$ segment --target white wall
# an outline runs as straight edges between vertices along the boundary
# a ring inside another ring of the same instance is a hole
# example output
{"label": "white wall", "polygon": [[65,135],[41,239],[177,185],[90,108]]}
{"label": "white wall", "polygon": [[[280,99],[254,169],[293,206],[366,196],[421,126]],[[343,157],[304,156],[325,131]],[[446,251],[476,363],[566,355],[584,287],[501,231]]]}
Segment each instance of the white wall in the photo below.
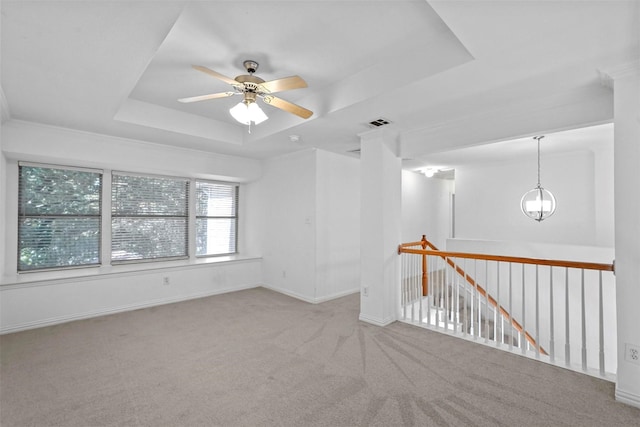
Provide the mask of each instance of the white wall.
{"label": "white wall", "polygon": [[[146,307],[197,298],[259,286],[261,273],[261,259],[248,259],[233,262],[205,264],[194,266],[183,266],[81,277],[5,284],[0,289],[0,333],[5,333]],[[169,277],[169,285],[164,284],[164,277]]]}
{"label": "white wall", "polygon": [[399,285],[400,273],[397,247],[401,238],[402,206],[402,187],[401,160],[398,155],[397,134],[392,130],[383,127],[359,134],[361,142],[361,267],[360,320],[380,326],[385,326],[398,319],[400,289]]}
{"label": "white wall", "polygon": [[557,200],[557,210],[553,216],[539,223],[521,214],[520,203],[522,195],[536,185],[537,164],[536,160],[463,167],[456,169],[456,238],[472,239],[537,242],[612,247],[614,234],[613,213],[613,163],[611,143],[603,142],[603,152],[580,151],[566,154],[542,156],[541,185],[552,191]]}
{"label": "white wall", "polygon": [[[16,274],[17,222],[17,161],[24,160],[71,166],[90,167],[146,173],[156,173],[198,178],[217,179],[245,182],[260,177],[261,167],[260,161],[175,148],[143,142],[28,123],[9,121],[2,125],[2,154],[7,163],[0,163],[2,203],[0,209],[0,223],[5,234],[2,242],[3,270],[0,275],[0,332],[12,331],[82,318],[257,286],[261,284],[261,258],[248,258],[243,254],[256,254],[258,250],[250,247],[251,241],[242,240],[239,244],[243,253],[239,256],[226,259],[189,260],[120,266],[104,265],[100,267],[67,270],[59,272],[37,272]],[[242,194],[239,208],[240,236],[244,235],[247,227],[243,202],[252,203]],[[170,285],[163,285],[164,277],[169,277]]]}
{"label": "white wall", "polygon": [[[616,399],[640,407],[640,364],[634,363],[626,356],[626,345],[632,345],[640,349],[640,311],[638,307],[640,296],[640,188],[640,103],[640,66],[637,59],[635,63],[628,64],[611,73],[614,78],[614,113],[615,178],[616,266],[618,326],[618,378],[616,386]],[[640,4],[636,9],[636,19],[640,21]]]}
{"label": "white wall", "polygon": [[247,186],[249,197],[256,202],[249,212],[253,244],[262,248],[264,280],[265,286],[306,301],[315,303],[358,291],[359,284],[359,161],[348,157],[313,149],[308,149],[266,160],[263,169],[263,178]]}
{"label": "white wall", "polygon": [[424,174],[408,171],[402,171],[402,242],[420,241],[422,235],[426,235],[428,240],[440,249],[444,249],[446,241],[449,236],[451,212],[450,199],[453,188],[453,181],[434,178],[427,178]]}
{"label": "white wall", "polygon": [[316,299],[320,301],[359,291],[360,284],[360,160],[321,150],[316,150],[316,188],[317,192],[316,205],[317,210],[316,239],[317,244],[316,257],[317,280],[316,285]]}
{"label": "white wall", "polygon": [[315,188],[316,172],[315,151],[305,150],[263,161],[263,178],[247,186],[248,195],[255,200],[254,209],[249,213],[252,217],[249,222],[254,224],[250,232],[256,236],[263,260],[263,281],[265,285],[281,292],[310,302],[315,299],[315,278],[316,272],[315,253],[316,201]]}

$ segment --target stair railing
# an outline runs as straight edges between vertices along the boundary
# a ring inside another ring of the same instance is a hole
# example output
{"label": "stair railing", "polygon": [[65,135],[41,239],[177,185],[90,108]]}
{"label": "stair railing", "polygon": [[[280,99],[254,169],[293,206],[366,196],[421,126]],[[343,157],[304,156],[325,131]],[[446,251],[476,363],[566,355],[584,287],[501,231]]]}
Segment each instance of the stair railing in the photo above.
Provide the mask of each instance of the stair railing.
{"label": "stair railing", "polygon": [[[499,348],[508,342],[509,351],[519,347],[523,355],[528,355],[533,351],[536,358],[542,357],[551,363],[561,365],[556,358],[556,340],[564,341],[564,367],[571,367],[571,336],[581,335],[581,372],[592,371],[587,362],[587,305],[591,308],[592,293],[586,294],[585,271],[598,271],[597,305],[598,309],[598,377],[611,378],[605,372],[603,305],[603,272],[614,272],[614,264],[593,263],[440,251],[424,235],[420,241],[400,244],[397,252],[404,257],[401,263],[402,275],[402,320],[476,339],[484,337],[486,343],[492,342]],[[569,286],[570,272],[578,271],[580,276],[580,322],[571,321],[570,306],[576,311],[572,304],[574,289]],[[554,293],[557,298],[564,299],[564,336],[555,333],[558,328],[555,313],[563,308],[554,304]],[[525,266],[535,266],[535,279],[532,290],[526,283],[531,271],[525,271]],[[476,278],[478,261],[484,262],[484,287]],[[564,294],[553,282],[564,268]],[[525,319],[533,317],[533,336],[525,327]],[[512,266],[520,266],[522,274],[521,279],[514,279]],[[549,268],[548,283],[540,277],[540,268]],[[467,273],[466,263],[470,259],[474,264],[474,276]],[[522,299],[514,316],[514,295]],[[541,333],[546,332],[544,342],[548,344],[548,352],[541,344]],[[500,277],[501,272],[508,277],[508,285],[504,284]],[[527,294],[534,291],[533,302],[527,301]],[[490,272],[489,262],[495,262],[496,270]],[[542,319],[540,313],[541,308],[549,314]],[[495,297],[488,292],[488,288],[495,288]],[[575,323],[580,323],[580,332],[575,330]],[[514,283],[519,286],[520,293],[515,292]],[[541,292],[549,299],[541,301]],[[545,331],[540,330],[543,321]],[[513,337],[514,329],[518,337]]]}

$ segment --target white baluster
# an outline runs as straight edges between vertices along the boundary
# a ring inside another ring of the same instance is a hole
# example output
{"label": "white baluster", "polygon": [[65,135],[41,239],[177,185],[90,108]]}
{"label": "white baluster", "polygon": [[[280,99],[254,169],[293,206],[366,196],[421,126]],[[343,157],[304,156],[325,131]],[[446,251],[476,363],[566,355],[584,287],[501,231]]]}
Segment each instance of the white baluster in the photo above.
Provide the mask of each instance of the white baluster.
{"label": "white baluster", "polygon": [[[455,323],[455,331],[457,332],[459,327],[461,323],[460,314],[460,306],[459,302],[460,296],[460,285],[461,277],[460,273],[456,274],[455,297],[454,301],[452,301],[452,306],[453,308],[455,303],[454,315]],[[456,265],[460,265],[457,262]],[[457,268],[456,271],[457,273]]]}
{"label": "white baluster", "polygon": [[445,283],[447,274],[446,259],[447,258],[443,258],[443,270],[441,275],[441,279],[439,281],[437,298],[434,304],[436,309],[436,317],[435,315],[436,326],[439,327],[442,321],[442,313],[441,313],[443,297],[442,292],[443,283]]}
{"label": "white baluster", "polygon": [[581,308],[582,330],[582,345],[581,349],[582,353],[582,368],[585,372],[587,369],[587,360],[586,337],[586,313],[585,294],[585,290],[584,269],[581,269]]}
{"label": "white baluster", "polygon": [[412,259],[412,274],[410,291],[411,311],[411,321],[413,322],[415,319],[415,308],[414,299],[416,282],[416,265],[415,267],[417,255],[416,257],[415,253]]}
{"label": "white baluster", "polygon": [[[451,302],[450,300],[451,308],[451,318],[453,326],[453,330],[457,331],[459,323],[459,306],[458,302],[459,298],[458,291],[459,293],[459,275],[455,266],[453,270],[453,275],[451,297]],[[458,266],[458,261],[457,258],[454,262],[454,265]]]}
{"label": "white baluster", "polygon": [[433,293],[433,289],[437,280],[438,272],[438,258],[434,256],[435,264],[434,277],[429,282],[426,299],[427,305],[427,324],[431,326],[431,302]]}
{"label": "white baluster", "polygon": [[478,292],[477,267],[477,259],[474,259],[474,286],[475,290],[474,294],[474,298],[476,301],[475,311],[476,312],[472,311],[472,315],[477,319],[477,327],[476,322],[474,322],[474,338],[477,339],[481,334],[481,305],[480,296]]}
{"label": "white baluster", "polygon": [[525,264],[522,264],[522,334],[521,332],[522,338],[522,343],[521,347],[522,351],[522,354],[526,354],[526,351],[528,346],[528,342],[526,338],[526,306],[525,302],[526,298],[525,293]]}
{"label": "white baluster", "polygon": [[600,372],[601,376],[604,376],[605,370],[604,338],[603,313],[603,291],[602,272],[600,269],[599,274],[599,364]]}
{"label": "white baluster", "polygon": [[[449,306],[448,302],[449,298],[448,296],[449,292],[448,293],[449,283],[449,279],[447,276],[447,279],[445,283],[444,293],[443,298],[444,296],[444,313],[443,311],[445,321],[444,324],[445,330],[448,330],[449,312]],[[447,268],[447,273],[449,269],[450,268]]]}
{"label": "white baluster", "polygon": [[[421,275],[420,281],[420,285],[418,294],[419,296],[419,324],[423,324],[423,294],[422,281],[422,277]],[[425,272],[428,281],[429,274],[428,270],[428,268]],[[427,265],[429,265],[428,262]]]}
{"label": "white baluster", "polygon": [[406,279],[406,254],[402,253],[401,256],[402,273],[401,278],[401,293],[402,309],[403,315],[402,313],[403,320],[406,320],[406,283],[405,285]]}
{"label": "white baluster", "polygon": [[551,362],[555,362],[555,354],[554,321],[554,311],[553,288],[553,267],[551,266],[549,267],[550,275],[550,283],[549,287],[550,297],[550,347],[550,358]]}
{"label": "white baluster", "polygon": [[466,293],[467,285],[467,259],[465,258],[463,262],[463,266],[464,276],[462,281],[463,287],[462,285],[463,299],[463,334],[466,338],[468,331],[468,321],[467,298],[467,291]]}
{"label": "white baluster", "polygon": [[565,267],[565,362],[568,367],[571,363],[570,360],[570,322],[569,299],[569,278],[568,267]]}
{"label": "white baluster", "polygon": [[539,358],[540,354],[540,347],[539,324],[539,278],[538,274],[539,270],[538,266],[536,263],[535,286],[535,329],[536,351],[536,358]]}
{"label": "white baluster", "polygon": [[488,269],[489,268],[488,261],[485,260],[485,343],[488,343],[489,339],[489,322],[488,324],[489,316],[488,318],[489,312],[489,302]]}
{"label": "white baluster", "polygon": [[[501,341],[503,342],[504,337],[503,330],[502,315],[499,308],[500,308],[500,263],[496,262],[496,267],[497,272],[496,279],[497,286],[496,299],[496,307],[495,311],[496,315],[496,321],[494,324],[495,328],[494,329],[494,337],[498,347],[502,346],[501,345]],[[500,320],[500,330],[498,330],[498,320]],[[501,338],[498,337],[500,334]]]}
{"label": "white baluster", "polygon": [[509,290],[508,304],[509,318],[509,351],[513,350],[513,333],[512,300],[512,264],[513,263],[509,262]]}

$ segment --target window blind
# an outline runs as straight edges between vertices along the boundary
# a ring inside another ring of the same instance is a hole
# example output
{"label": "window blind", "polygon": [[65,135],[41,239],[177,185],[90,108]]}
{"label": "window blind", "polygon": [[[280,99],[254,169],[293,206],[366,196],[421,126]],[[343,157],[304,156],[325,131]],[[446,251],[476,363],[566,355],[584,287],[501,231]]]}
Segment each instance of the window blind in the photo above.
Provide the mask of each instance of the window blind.
{"label": "window blind", "polygon": [[238,202],[238,195],[239,189],[238,185],[201,181],[196,181],[196,256],[204,256],[223,255],[237,252]]}
{"label": "window blind", "polygon": [[112,176],[112,262],[120,262],[177,258],[188,257],[188,196],[189,180],[182,178],[134,175],[114,172]]}
{"label": "window blind", "polygon": [[93,265],[100,263],[101,196],[102,176],[101,172],[93,172],[42,165],[21,165],[19,167],[18,220],[18,271],[25,271]]}

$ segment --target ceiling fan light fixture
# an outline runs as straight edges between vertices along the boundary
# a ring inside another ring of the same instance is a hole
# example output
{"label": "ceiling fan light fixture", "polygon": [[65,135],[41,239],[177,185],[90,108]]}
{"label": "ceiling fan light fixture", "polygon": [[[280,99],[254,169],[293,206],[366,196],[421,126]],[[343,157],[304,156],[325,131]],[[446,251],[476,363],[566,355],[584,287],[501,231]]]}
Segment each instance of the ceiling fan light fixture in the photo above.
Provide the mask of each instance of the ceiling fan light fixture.
{"label": "ceiling fan light fixture", "polygon": [[229,111],[233,118],[240,123],[248,125],[252,122],[257,125],[268,119],[268,117],[258,105],[254,102],[250,102],[242,101],[230,109]]}
{"label": "ceiling fan light fixture", "polygon": [[268,119],[268,116],[264,112],[258,105],[257,103],[253,102],[248,105],[248,109],[249,119],[254,122],[255,125],[259,124]]}

